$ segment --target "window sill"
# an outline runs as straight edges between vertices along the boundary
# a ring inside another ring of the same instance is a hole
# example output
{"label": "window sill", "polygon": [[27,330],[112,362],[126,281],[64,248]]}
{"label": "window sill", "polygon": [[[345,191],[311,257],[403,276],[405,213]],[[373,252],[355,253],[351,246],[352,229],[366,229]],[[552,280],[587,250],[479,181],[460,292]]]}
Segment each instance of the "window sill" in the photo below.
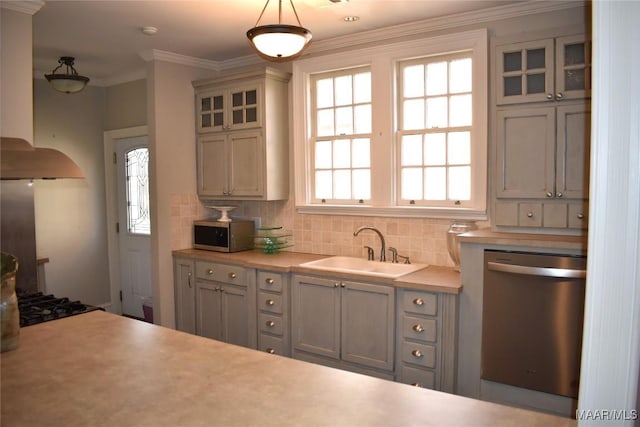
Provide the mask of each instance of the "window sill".
{"label": "window sill", "polygon": [[483,221],[488,219],[486,211],[482,211],[462,208],[438,208],[416,207],[381,207],[357,205],[352,206],[338,205],[297,205],[296,208],[297,213],[304,214],[339,215],[364,216],[394,217],[403,218],[422,218],[445,219],[463,219],[468,220]]}

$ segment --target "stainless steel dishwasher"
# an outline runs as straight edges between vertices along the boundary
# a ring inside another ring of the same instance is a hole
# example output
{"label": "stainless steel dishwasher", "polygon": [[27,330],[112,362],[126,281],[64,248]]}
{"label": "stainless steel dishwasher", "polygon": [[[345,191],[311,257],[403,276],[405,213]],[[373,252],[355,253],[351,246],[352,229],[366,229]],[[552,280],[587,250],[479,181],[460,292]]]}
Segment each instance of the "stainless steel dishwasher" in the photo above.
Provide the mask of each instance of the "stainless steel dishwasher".
{"label": "stainless steel dishwasher", "polygon": [[578,395],[586,271],[586,257],[577,256],[485,250],[482,339],[482,379],[574,398]]}

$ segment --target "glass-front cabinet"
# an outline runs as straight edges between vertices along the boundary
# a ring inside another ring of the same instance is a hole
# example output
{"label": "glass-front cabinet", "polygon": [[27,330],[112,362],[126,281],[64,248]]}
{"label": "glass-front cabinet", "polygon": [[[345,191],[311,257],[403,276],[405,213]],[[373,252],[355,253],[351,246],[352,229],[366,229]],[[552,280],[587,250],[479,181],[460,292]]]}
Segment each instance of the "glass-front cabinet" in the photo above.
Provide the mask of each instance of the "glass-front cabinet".
{"label": "glass-front cabinet", "polygon": [[500,45],[496,46],[497,104],[504,104],[549,101],[560,101],[566,99],[581,99],[590,97],[591,77],[591,49],[590,42],[582,35],[569,36]]}
{"label": "glass-front cabinet", "polygon": [[199,94],[197,104],[199,109],[198,114],[198,132],[224,131],[260,127],[262,123],[262,111],[260,110],[259,95],[262,91],[260,82],[256,82],[245,87],[222,89],[210,92]]}

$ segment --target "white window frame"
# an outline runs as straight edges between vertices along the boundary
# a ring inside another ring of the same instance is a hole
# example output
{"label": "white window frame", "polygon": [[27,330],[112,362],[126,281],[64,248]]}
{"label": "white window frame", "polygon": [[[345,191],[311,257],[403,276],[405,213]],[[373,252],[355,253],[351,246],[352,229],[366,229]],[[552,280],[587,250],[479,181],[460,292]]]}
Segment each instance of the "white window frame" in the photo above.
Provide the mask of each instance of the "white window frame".
{"label": "white window frame", "polygon": [[[295,188],[295,202],[297,211],[301,213],[404,217],[459,218],[483,220],[487,218],[487,180],[488,60],[488,37],[486,28],[465,32],[387,44],[298,60],[293,63],[292,91]],[[405,206],[397,203],[397,113],[394,107],[397,99],[397,61],[460,51],[471,51],[473,64],[473,117],[474,135],[472,161],[475,202],[473,206],[452,207]],[[312,203],[311,157],[313,153],[308,142],[311,133],[312,119],[309,115],[310,79],[311,74],[366,65],[372,70],[372,116],[373,123],[371,147],[372,191],[370,203],[354,205],[320,204]],[[380,108],[384,105],[390,105],[389,109]]]}

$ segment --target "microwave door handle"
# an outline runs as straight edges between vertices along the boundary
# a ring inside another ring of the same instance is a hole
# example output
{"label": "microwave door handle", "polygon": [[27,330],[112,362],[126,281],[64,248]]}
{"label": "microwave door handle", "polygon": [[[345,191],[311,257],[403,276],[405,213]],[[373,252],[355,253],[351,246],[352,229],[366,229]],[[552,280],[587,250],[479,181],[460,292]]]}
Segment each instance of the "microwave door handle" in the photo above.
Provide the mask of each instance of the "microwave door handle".
{"label": "microwave door handle", "polygon": [[494,262],[488,262],[487,267],[489,270],[508,273],[527,275],[546,277],[563,278],[576,278],[581,279],[586,277],[586,270],[582,269],[567,269],[543,267],[535,267],[500,263]]}

